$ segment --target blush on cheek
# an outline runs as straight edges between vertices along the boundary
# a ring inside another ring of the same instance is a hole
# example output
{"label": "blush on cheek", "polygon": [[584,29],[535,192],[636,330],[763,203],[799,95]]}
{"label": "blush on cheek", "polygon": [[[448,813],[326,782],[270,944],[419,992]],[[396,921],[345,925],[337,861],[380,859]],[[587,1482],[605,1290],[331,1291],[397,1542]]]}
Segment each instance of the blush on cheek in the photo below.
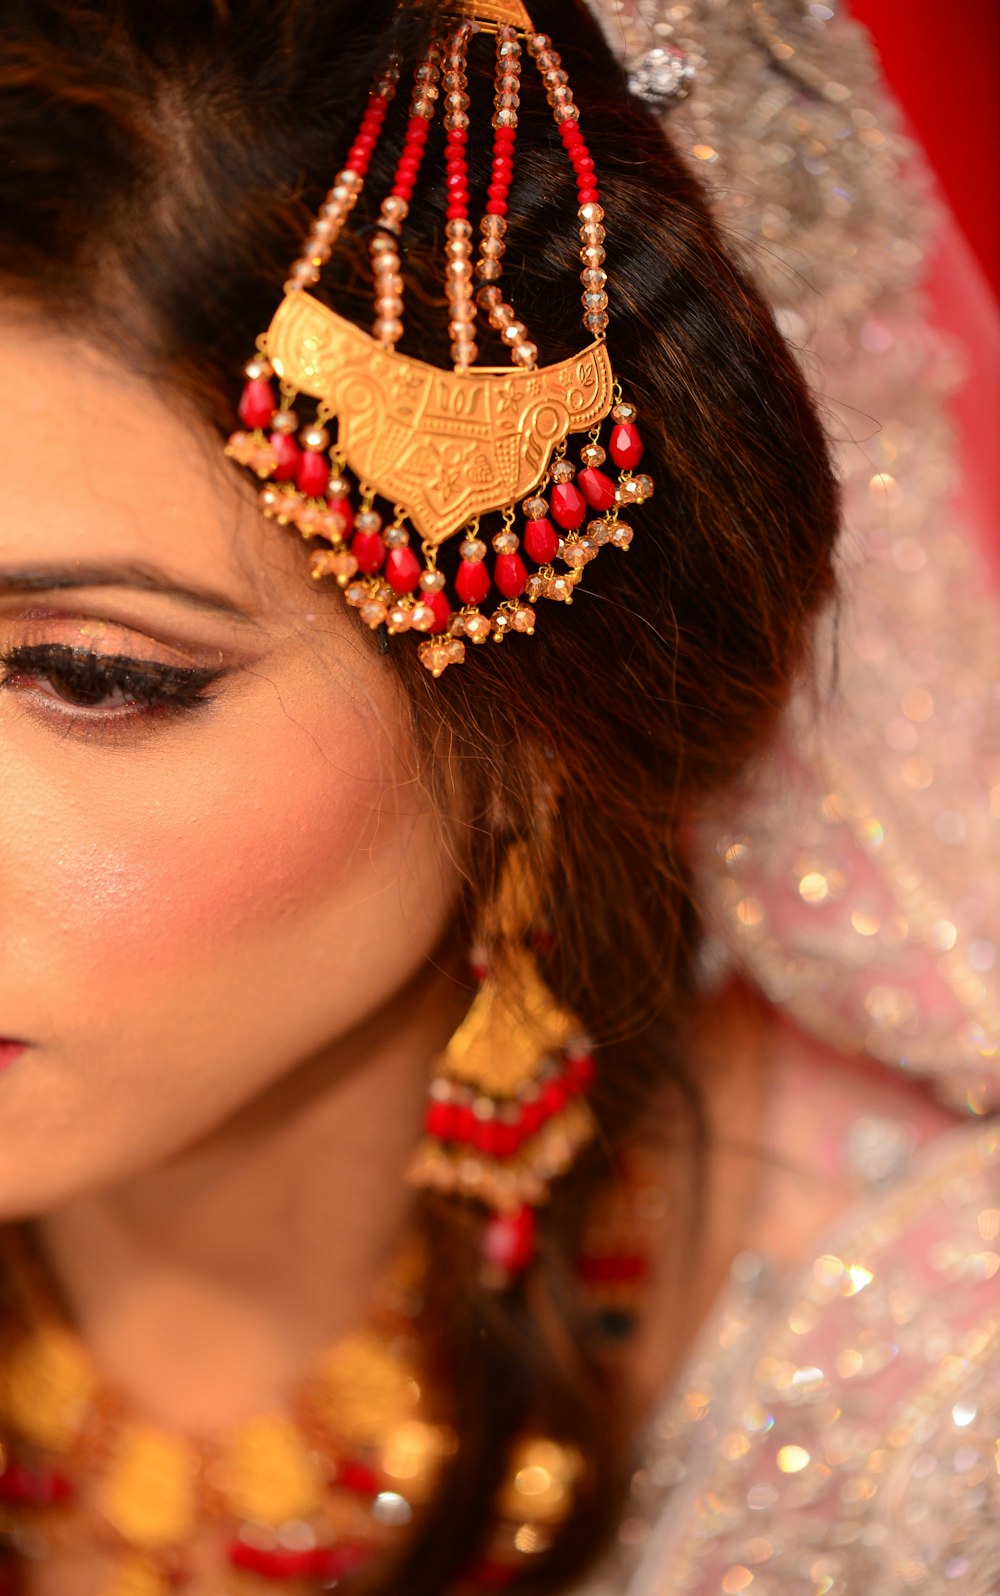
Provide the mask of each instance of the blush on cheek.
{"label": "blush on cheek", "polygon": [[316,756],[303,760],[294,766],[276,759],[273,774],[258,766],[239,783],[231,767],[200,772],[198,781],[180,764],[176,790],[161,792],[156,804],[118,805],[103,827],[104,839],[73,844],[68,837],[59,853],[58,877],[45,897],[59,930],[81,938],[94,962],[128,971],[183,964],[199,947],[210,955],[212,946],[245,929],[256,929],[309,911],[309,907],[331,895],[343,879],[359,869],[372,872],[381,784],[373,772],[361,779]]}

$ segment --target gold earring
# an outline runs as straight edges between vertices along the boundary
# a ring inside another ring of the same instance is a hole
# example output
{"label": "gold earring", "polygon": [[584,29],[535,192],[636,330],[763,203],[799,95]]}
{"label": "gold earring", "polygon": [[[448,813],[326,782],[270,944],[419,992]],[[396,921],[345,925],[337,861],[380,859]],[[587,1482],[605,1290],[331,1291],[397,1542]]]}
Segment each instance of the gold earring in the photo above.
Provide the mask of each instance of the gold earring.
{"label": "gold earring", "polygon": [[594,1120],[584,1097],[594,1075],[593,1047],[572,1015],[558,1004],[542,980],[531,948],[519,941],[530,923],[530,881],[520,850],[512,850],[506,862],[495,912],[497,925],[511,951],[499,970],[492,970],[480,955],[472,958],[479,986],[469,1010],[437,1062],[431,1082],[424,1136],[407,1174],[414,1186],[481,1202],[491,1214],[483,1239],[484,1263],[497,1285],[521,1273],[534,1256],[535,1209],[547,1201],[551,1182],[568,1169],[577,1153],[594,1135]]}

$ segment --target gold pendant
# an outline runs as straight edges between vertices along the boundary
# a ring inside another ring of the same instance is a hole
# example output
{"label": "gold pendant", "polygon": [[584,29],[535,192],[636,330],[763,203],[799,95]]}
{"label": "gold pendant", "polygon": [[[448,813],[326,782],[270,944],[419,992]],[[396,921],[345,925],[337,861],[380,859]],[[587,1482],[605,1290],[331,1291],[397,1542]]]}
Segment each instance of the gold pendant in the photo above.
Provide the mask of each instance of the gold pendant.
{"label": "gold pendant", "polygon": [[538,1075],[542,1059],[557,1053],[580,1028],[570,1015],[559,1007],[538,974],[533,958],[525,951],[514,956],[500,983],[489,976],[481,983],[469,1011],[452,1036],[440,1063],[440,1072],[449,1079],[476,1088],[479,1093],[498,1098],[511,1098]]}
{"label": "gold pendant", "polygon": [[114,1461],[101,1484],[97,1499],[98,1509],[126,1541],[137,1547],[153,1550],[181,1543],[194,1532],[197,1513],[195,1482],[199,1462],[195,1447],[183,1438],[147,1425],[128,1424],[117,1437]]}
{"label": "gold pendant", "polygon": [[286,1417],[263,1415],[242,1424],[234,1432],[217,1472],[218,1483],[228,1500],[231,1510],[239,1517],[276,1527],[287,1521],[307,1518],[322,1506],[324,1491],[321,1477],[297,1425]]}
{"label": "gold pendant", "polygon": [[401,1422],[414,1417],[420,1396],[419,1386],[411,1373],[374,1334],[361,1332],[348,1338],[316,1362],[309,1388],[315,1411],[326,1429],[344,1446],[353,1449],[382,1445]]}
{"label": "gold pendant", "polygon": [[11,1351],[5,1372],[2,1404],[5,1415],[24,1437],[39,1446],[61,1452],[71,1450],[87,1418],[97,1383],[91,1362],[75,1334],[52,1324],[34,1330]]}
{"label": "gold pendant", "polygon": [[474,518],[514,503],[539,486],[557,446],[572,432],[588,432],[611,411],[615,380],[605,344],[601,339],[561,363],[537,369],[475,368],[460,372],[440,369],[387,348],[304,292],[294,292],[284,298],[266,335],[267,357],[286,386],[316,399],[339,423],[337,450],[360,481],[391,503],[404,503],[413,526],[426,543],[437,546]]}

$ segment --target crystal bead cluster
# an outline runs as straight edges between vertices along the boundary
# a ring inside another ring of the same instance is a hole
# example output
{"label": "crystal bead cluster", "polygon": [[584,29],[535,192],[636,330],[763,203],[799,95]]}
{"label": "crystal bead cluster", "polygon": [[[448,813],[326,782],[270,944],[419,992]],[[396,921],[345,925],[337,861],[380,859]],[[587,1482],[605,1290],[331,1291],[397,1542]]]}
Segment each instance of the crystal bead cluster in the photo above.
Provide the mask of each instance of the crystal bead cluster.
{"label": "crystal bead cluster", "polygon": [[[458,567],[450,581],[437,564],[437,551],[424,545],[418,557],[402,512],[387,525],[372,496],[351,482],[335,452],[330,458],[328,429],[311,425],[295,433],[296,413],[277,407],[266,360],[249,361],[239,415],[252,430],[232,437],[228,452],[269,480],[258,496],[261,511],[279,524],[294,526],[304,539],[321,541],[310,560],[314,578],[332,576],[369,628],[384,626],[390,635],[411,630],[424,635],[418,656],[435,677],[465,658],[466,643],[500,642],[511,632],[534,633],[539,599],[570,604],[584,569],[606,544],[624,552],[632,543],[633,527],[621,514],[642,505],[655,491],[651,476],[636,471],[644,452],[634,404],[620,400],[612,409],[613,426],[606,450],[597,440],[597,429],[581,451],[579,470],[564,456],[555,459],[539,487],[521,506],[523,520],[518,534],[515,507],[505,509],[502,527],[487,544],[476,521],[468,526],[460,546]],[[603,469],[609,458],[617,470],[614,478]],[[492,596],[496,605],[491,614],[483,611]]]}
{"label": "crystal bead cluster", "polygon": [[[364,624],[392,635],[412,630],[419,637],[418,657],[434,678],[467,657],[468,647],[534,632],[539,600],[570,604],[585,567],[606,544],[626,551],[634,534],[627,514],[653,494],[652,477],[637,471],[643,454],[635,406],[625,401],[606,363],[602,397],[574,428],[571,416],[556,437],[516,444],[533,462],[518,478],[518,495],[489,500],[486,509],[469,517],[468,504],[430,537],[414,511],[353,464],[342,411],[322,401],[302,423],[296,409],[303,396],[270,359],[266,333],[246,370],[239,415],[243,427],[229,438],[226,453],[265,480],[258,499],[265,516],[315,542],[309,566],[314,579],[333,578]],[[499,367],[477,368],[479,318],[498,337],[516,371],[554,377],[558,368],[539,368],[537,345],[502,288],[509,202],[514,177],[523,52],[535,62],[577,187],[582,320],[596,350],[602,347],[609,324],[604,218],[597,176],[562,60],[547,35],[535,33],[520,6],[511,6],[509,20],[490,19],[496,50],[490,174],[477,236],[470,218],[468,52],[480,27],[473,14],[433,38],[416,67],[392,186],[380,205],[369,245],[374,281],[372,369],[384,374],[405,329],[401,236],[423,166],[429,126],[440,101],[443,113],[445,178],[444,279],[450,352],[456,375],[504,377]],[[357,136],[284,288],[289,297],[313,286],[359,196],[400,78],[401,62],[393,57],[372,90]],[[410,448],[433,475],[437,499],[445,499],[463,470],[504,472],[470,456],[453,471],[418,439],[400,434],[397,458]],[[430,368],[407,358],[392,380],[393,425],[402,427],[399,394]],[[588,433],[577,467],[567,456],[567,430]],[[458,559],[439,569],[440,546],[457,531]],[[490,408],[490,396],[470,390],[469,411]],[[611,410],[611,433],[602,444],[600,422]],[[509,447],[505,439],[493,452],[498,463]],[[616,476],[602,469],[610,459]]]}

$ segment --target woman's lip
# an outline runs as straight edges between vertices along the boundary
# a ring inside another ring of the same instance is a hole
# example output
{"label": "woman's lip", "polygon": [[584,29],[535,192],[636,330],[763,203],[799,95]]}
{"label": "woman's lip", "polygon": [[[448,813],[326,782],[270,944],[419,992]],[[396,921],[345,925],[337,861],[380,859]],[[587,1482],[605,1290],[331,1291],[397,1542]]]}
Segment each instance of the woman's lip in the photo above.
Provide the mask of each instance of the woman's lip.
{"label": "woman's lip", "polygon": [[27,1049],[28,1044],[12,1038],[0,1037],[0,1071],[12,1065]]}

